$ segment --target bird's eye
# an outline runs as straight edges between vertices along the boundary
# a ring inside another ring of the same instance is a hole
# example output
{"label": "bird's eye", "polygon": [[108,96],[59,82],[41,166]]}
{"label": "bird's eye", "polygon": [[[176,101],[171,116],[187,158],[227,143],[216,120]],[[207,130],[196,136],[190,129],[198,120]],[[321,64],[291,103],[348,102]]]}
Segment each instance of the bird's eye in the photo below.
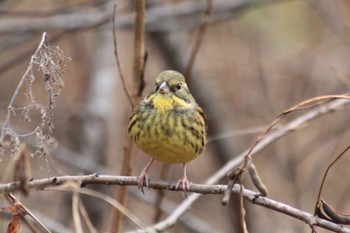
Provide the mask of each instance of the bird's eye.
{"label": "bird's eye", "polygon": [[181,86],[182,87],[180,83],[178,83],[177,85],[176,83],[175,90],[177,91],[181,90]]}

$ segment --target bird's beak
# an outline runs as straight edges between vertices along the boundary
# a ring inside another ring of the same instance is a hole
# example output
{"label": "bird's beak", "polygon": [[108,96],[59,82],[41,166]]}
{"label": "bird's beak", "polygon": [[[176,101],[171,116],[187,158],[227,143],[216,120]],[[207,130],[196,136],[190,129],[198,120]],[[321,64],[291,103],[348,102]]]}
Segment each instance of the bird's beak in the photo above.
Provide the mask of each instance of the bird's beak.
{"label": "bird's beak", "polygon": [[168,82],[162,82],[159,87],[159,91],[161,94],[165,94],[170,92],[170,88],[168,84],[166,83]]}

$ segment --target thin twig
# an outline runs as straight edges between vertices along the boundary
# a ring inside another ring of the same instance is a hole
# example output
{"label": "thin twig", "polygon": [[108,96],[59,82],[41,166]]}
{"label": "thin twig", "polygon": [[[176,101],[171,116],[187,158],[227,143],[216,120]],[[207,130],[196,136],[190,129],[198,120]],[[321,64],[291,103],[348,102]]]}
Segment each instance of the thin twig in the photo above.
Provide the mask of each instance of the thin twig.
{"label": "thin twig", "polygon": [[[317,107],[298,117],[284,126],[280,126],[274,131],[270,131],[259,143],[253,150],[251,153],[252,156],[260,151],[268,145],[280,138],[290,133],[303,126],[307,125],[307,123],[326,114],[339,110],[346,105],[350,103],[348,100],[340,99],[328,102],[321,106]],[[84,179],[90,180],[91,183],[111,184],[111,183],[119,185],[137,185],[137,177],[117,177],[119,178],[113,177],[108,178],[105,176],[97,179],[90,176],[79,177],[73,176],[51,178],[49,179],[37,180],[28,182],[29,188],[34,188],[39,190],[50,185],[58,185],[63,182],[71,180],[85,182]],[[176,223],[181,216],[185,213],[187,209],[191,207],[201,196],[200,194],[196,193],[191,195],[173,211],[171,215],[163,221],[157,224],[164,229],[171,226]],[[205,181],[208,184],[214,184],[226,176],[227,172],[241,163],[247,153],[247,150],[228,162],[223,167]],[[14,183],[4,184],[0,185],[0,193],[8,193],[19,189],[20,185],[19,181]],[[163,182],[155,182],[151,179],[150,186],[153,188],[164,188],[170,190],[175,187],[175,183]],[[203,191],[202,193],[207,193],[194,184],[191,184],[190,191]],[[211,194],[220,191],[220,186],[211,186]],[[91,176],[96,177],[96,174]]]}
{"label": "thin twig", "polygon": [[13,106],[16,99],[25,81],[30,75],[30,73],[32,69],[32,65],[33,63],[36,59],[38,55],[43,48],[48,46],[47,43],[47,34],[45,31],[42,35],[42,36],[41,40],[34,54],[32,55],[30,63],[26,71],[19,82],[7,108],[7,114],[1,131],[0,140],[0,144],[2,144],[4,138],[7,133],[7,131],[12,113],[13,111]]}
{"label": "thin twig", "polygon": [[[266,197],[261,197],[258,193],[245,189],[242,190],[242,195],[244,199],[254,204],[266,207],[267,208],[287,215],[305,222],[307,224],[311,226],[309,227],[316,225],[322,228],[330,230],[335,232],[350,233],[350,229],[346,228],[340,224],[336,224],[320,218],[316,217],[309,213],[300,210],[285,204],[278,202]],[[174,209],[174,213],[165,220],[147,228],[146,230],[150,229],[158,231],[163,231],[174,225],[174,218],[179,216],[180,208]],[[237,184],[233,186],[233,193],[238,194],[241,192],[241,185]],[[182,203],[190,203],[196,196],[200,196],[200,194],[193,194],[187,199]],[[127,232],[130,233],[143,233],[143,230],[136,230],[138,231]],[[219,189],[221,185],[214,185]]]}
{"label": "thin twig", "polygon": [[303,101],[292,107],[284,111],[275,118],[270,125],[266,127],[266,129],[262,132],[258,138],[253,144],[248,151],[246,156],[248,156],[271,129],[283,118],[292,112],[303,110],[310,108],[312,108],[333,100],[340,99],[350,100],[350,96],[344,95],[324,95],[326,96],[321,96],[309,99],[305,101]]}
{"label": "thin twig", "polygon": [[186,68],[185,74],[186,80],[190,80],[191,78],[191,72],[196,58],[201,45],[207,28],[209,24],[211,18],[212,12],[212,0],[207,0],[207,6],[203,16],[203,21],[200,27],[197,35],[195,41],[193,48],[192,47],[190,58],[188,64]]}
{"label": "thin twig", "polygon": [[[160,221],[162,214],[162,209],[161,207],[166,194],[165,190],[159,190],[156,195],[156,199],[154,205],[154,212],[155,210],[154,218],[153,218],[155,223],[156,222]],[[170,165],[165,163],[161,165],[161,170],[159,178],[162,180],[166,180],[169,170]]]}
{"label": "thin twig", "polygon": [[82,216],[82,217],[84,220],[87,227],[91,233],[98,233],[97,229],[94,227],[92,222],[83,203],[80,200],[79,205],[79,211]]}
{"label": "thin twig", "polygon": [[140,80],[141,80],[139,88],[138,87],[139,93],[139,97],[143,96],[142,95],[142,93],[145,87],[145,72],[146,66],[148,59],[148,50],[145,50],[144,53],[144,55],[141,69],[140,74]]}
{"label": "thin twig", "polygon": [[315,212],[313,213],[316,213],[317,203],[320,199],[321,195],[324,185],[326,178],[328,174],[328,173],[333,165],[337,163],[336,162],[350,149],[350,143],[332,162],[327,168],[322,179],[322,180],[318,194],[317,199],[315,206]]}
{"label": "thin twig", "polygon": [[207,140],[208,143],[213,142],[219,140],[225,139],[233,137],[243,136],[246,135],[259,133],[266,128],[266,125],[262,126],[257,126],[248,128],[232,130],[233,131],[228,131],[209,136]]}
{"label": "thin twig", "polygon": [[29,215],[34,221],[35,222],[45,231],[43,232],[50,233],[52,232],[36,217],[29,209],[25,207],[25,205],[18,200],[13,194],[9,193],[8,192],[8,196],[17,203],[20,204],[21,208],[22,209],[26,212],[25,213]]}
{"label": "thin twig", "polygon": [[[350,103],[350,101],[342,99],[338,99],[325,103],[324,105],[317,107],[298,117],[287,124],[276,128],[276,130],[268,132],[265,136],[253,150],[251,153],[252,157],[254,155],[278,139],[306,125],[311,121],[326,114],[341,110],[345,106]],[[28,187],[39,190],[50,185],[58,185],[63,182],[71,180],[85,182],[84,179],[91,180],[90,183],[98,183],[99,179],[101,184],[112,183],[118,185],[137,185],[137,177],[117,177],[111,177],[108,179],[100,176],[97,180],[90,176],[80,177],[71,176],[38,180],[28,182]],[[163,230],[165,226],[171,226],[177,222],[178,220],[186,211],[189,208],[202,196],[196,193],[191,195],[171,213],[172,214],[159,224],[162,224]],[[228,162],[220,169],[205,181],[208,184],[214,184],[226,176],[227,172],[241,163],[248,151],[245,151]],[[4,184],[0,185],[0,193],[8,193],[20,189],[20,182],[16,182],[14,183]],[[163,182],[164,183],[155,182],[151,179],[150,186],[153,188],[164,188],[170,190],[175,187],[175,183]],[[191,185],[190,191],[196,191],[195,186]],[[95,177],[97,176],[91,175]]]}
{"label": "thin twig", "polygon": [[[46,18],[44,24],[42,17],[31,17],[29,22],[28,19],[17,20],[2,18],[0,26],[0,34],[10,34],[16,32],[16,35],[29,32],[34,33],[49,30],[76,30],[96,23],[105,18],[111,19],[112,14],[98,11],[90,12],[83,11],[78,13],[74,11],[69,14],[54,15],[56,16]],[[163,4],[149,9],[145,22],[147,32],[172,32],[182,30],[187,30],[197,28],[202,22],[199,15],[205,10],[205,5],[201,4],[201,1],[183,1],[176,4]],[[213,6],[213,11],[212,22],[218,22],[230,20],[239,13],[251,6],[264,6],[267,4],[271,4],[282,1],[280,0],[238,0],[234,1],[220,0],[215,0]],[[118,16],[118,20],[117,27],[130,29],[135,27],[134,13]],[[180,21],[184,18],[190,18],[184,23],[177,23],[169,24],[170,18],[174,22]],[[70,22],[68,25],[66,22]]]}
{"label": "thin twig", "polygon": [[[144,36],[145,28],[144,22],[145,12],[145,0],[136,0],[135,5],[135,20],[134,39],[134,43],[133,74],[131,99],[134,107],[138,103],[141,96],[144,81],[143,80],[142,70],[144,70],[145,55],[144,42],[145,34]],[[133,144],[130,138],[126,137],[124,145],[124,150],[123,157],[120,174],[123,175],[131,175],[133,159],[134,155],[133,150]],[[122,226],[122,219],[123,215],[113,209],[111,217],[110,227],[109,230],[113,233],[117,232],[121,232]],[[128,193],[128,187],[121,187],[116,190],[115,195],[115,199],[124,206],[126,206],[127,197]]]}
{"label": "thin twig", "polygon": [[0,9],[0,15],[6,16],[8,17],[15,16],[16,18],[21,17],[25,18],[32,17],[47,17],[56,15],[61,14],[66,14],[72,12],[82,11],[86,11],[87,6],[88,7],[92,8],[93,7],[98,7],[104,4],[109,1],[107,0],[98,1],[90,0],[88,1],[70,4],[66,6],[49,9],[37,9],[33,10],[15,9],[16,10],[9,8]]}
{"label": "thin twig", "polygon": [[112,24],[113,26],[113,32],[114,50],[115,58],[117,66],[122,84],[124,92],[132,108],[134,108],[135,107],[130,94],[128,90],[127,89],[124,75],[123,74],[119,58],[118,53],[117,45],[116,32],[116,27],[115,23],[116,17],[116,9],[117,5],[115,3],[114,7]]}
{"label": "thin twig", "polygon": [[[69,29],[66,30],[55,35],[51,37],[50,42],[54,42],[72,34],[87,30],[90,30],[105,24],[105,23],[109,22],[112,17],[112,15],[105,15],[104,17],[100,18],[95,22],[84,25],[84,27],[80,27]],[[16,67],[19,63],[23,62],[26,58],[32,54],[32,50],[31,48],[27,50],[26,50],[13,58],[7,62],[0,65],[0,74],[4,73],[13,67]],[[42,22],[42,19],[39,20]]]}
{"label": "thin twig", "polygon": [[[145,228],[145,224],[136,216],[118,202],[112,198],[107,195],[104,194],[93,190],[87,189],[80,189],[74,191],[78,192],[78,193],[94,197],[102,200],[114,207],[116,210],[120,211],[123,215],[128,217],[134,224],[140,228]],[[110,182],[115,183],[111,180],[116,179],[118,180],[121,177],[115,176],[103,176],[99,176],[99,179],[98,177],[92,178],[99,180],[101,177],[101,181],[104,179],[107,185],[109,181]],[[56,191],[72,192],[72,189],[68,187],[60,186],[62,187],[55,187],[47,188],[47,190]],[[78,179],[83,184],[87,184],[90,182],[86,183],[82,180],[88,181],[87,180],[93,181],[90,179],[96,175],[87,175],[89,176],[79,177],[83,179]],[[77,181],[77,180],[73,178],[74,179],[69,179],[69,181]],[[134,183],[134,179],[131,179],[130,182]],[[94,184],[103,184],[98,181],[99,182]],[[125,178],[124,176],[122,179]]]}
{"label": "thin twig", "polygon": [[[128,136],[126,136],[125,141],[123,145],[123,156],[121,169],[120,174],[123,175],[127,176],[131,175],[132,168],[131,165],[132,164],[134,155],[133,144],[131,140]],[[120,220],[121,222],[122,214],[119,213],[121,212],[115,211],[113,208],[111,216],[110,229],[111,233],[118,232],[119,232],[121,225],[119,222]],[[126,201],[128,192],[128,187],[118,187],[120,188],[116,189],[115,196],[115,200],[125,206]]]}
{"label": "thin twig", "polygon": [[[84,156],[66,149],[61,146],[53,151],[52,155],[57,159],[68,166],[83,172],[87,174],[93,173],[94,171],[98,171],[102,174],[116,174],[116,171],[112,169],[109,169]],[[186,213],[186,217],[180,219],[184,226],[194,232],[219,232],[210,223],[201,219],[197,217],[191,213]],[[147,193],[147,196],[142,194],[136,189],[129,190],[130,194],[141,200],[146,203],[151,205],[155,205],[156,201],[156,196],[153,192]],[[165,198],[162,203],[162,212],[168,215],[176,208],[177,204]]]}
{"label": "thin twig", "polygon": [[[309,122],[315,119],[324,115],[338,110],[342,107],[350,103],[350,101],[342,99],[337,99],[312,110],[298,117],[289,123],[285,125],[280,127],[274,131],[270,131],[255,147],[251,152],[251,156],[255,155],[267,146],[278,139],[294,131],[299,128],[305,126]],[[201,194],[196,193],[192,194],[183,202],[164,220],[158,224],[163,230],[175,224],[178,220],[201,196]],[[239,165],[244,159],[249,150],[247,150],[242,153],[234,158],[230,160],[220,169],[211,176],[204,182],[207,184],[214,184],[220,181],[231,170]]]}
{"label": "thin twig", "polygon": [[[299,111],[315,107],[325,103],[339,99],[343,99],[348,101],[350,100],[350,96],[346,95],[327,95],[323,96],[320,96],[316,97],[303,101],[284,111],[276,117],[275,118],[270,125],[267,126],[265,130],[263,130],[246,153],[243,162],[240,166],[240,170],[242,171],[237,173],[242,173],[245,171],[249,161],[251,159],[251,155],[253,151],[261,142],[268,134],[275,125],[282,119],[289,114],[296,111]],[[228,199],[231,195],[230,194],[230,190],[226,193],[225,200],[229,201],[228,200]],[[232,176],[230,179],[236,179],[238,178]],[[232,174],[235,171],[231,171]]]}
{"label": "thin twig", "polygon": [[81,220],[79,212],[79,196],[77,191],[75,190],[73,190],[72,203],[73,222],[74,223],[75,231],[78,233],[83,233]]}
{"label": "thin twig", "polygon": [[[233,186],[233,193],[238,194],[241,192],[244,199],[254,204],[262,206],[290,216],[305,222],[310,225],[315,225],[332,231],[339,232],[350,233],[350,229],[344,227],[340,224],[336,224],[323,219],[318,218],[311,214],[300,210],[280,202],[278,202],[269,198],[259,196],[259,193],[244,189],[238,184]],[[29,181],[29,186],[31,189],[42,190],[48,187],[54,187],[69,181],[75,181],[84,185],[93,184],[110,185],[114,184],[119,185],[130,185],[137,186],[137,177],[107,176],[98,176],[94,175],[76,176],[65,176],[35,180]],[[193,194],[183,202],[192,202],[194,197],[203,194],[223,194],[227,187],[226,185],[210,185],[196,184],[190,183],[190,191],[198,193]],[[167,189],[173,191],[180,191],[175,188],[177,182],[157,181],[151,180],[149,184],[151,188],[160,189]],[[167,221],[163,221],[153,226],[135,232],[145,232],[160,231],[172,226],[172,223]],[[106,195],[98,193],[98,195],[94,195],[95,191],[84,189],[79,189],[77,192],[94,196],[99,198],[103,195],[103,199],[109,203],[115,201]],[[0,185],[0,192],[4,192],[4,187],[6,187],[13,191],[18,187],[18,182],[14,182]],[[65,188],[64,186],[57,188],[51,188],[47,190],[62,191],[72,191],[72,188]],[[177,208],[170,217],[173,218],[181,213],[181,209]]]}
{"label": "thin twig", "polygon": [[332,66],[331,69],[335,74],[335,78],[345,87],[349,90],[350,90],[350,81],[346,78],[344,74],[343,74],[334,66]]}
{"label": "thin twig", "polygon": [[142,82],[143,84],[142,76],[142,72],[144,68],[145,56],[145,48],[144,44],[145,36],[145,20],[144,22],[145,14],[145,0],[136,0],[135,6],[136,14],[135,19],[134,42],[133,73],[133,100],[137,103],[142,93]]}
{"label": "thin twig", "polygon": [[248,233],[245,217],[246,217],[246,212],[244,206],[243,199],[244,201],[243,193],[244,187],[240,182],[239,184],[240,188],[239,195],[239,202],[240,214],[240,218],[241,232],[244,233]]}

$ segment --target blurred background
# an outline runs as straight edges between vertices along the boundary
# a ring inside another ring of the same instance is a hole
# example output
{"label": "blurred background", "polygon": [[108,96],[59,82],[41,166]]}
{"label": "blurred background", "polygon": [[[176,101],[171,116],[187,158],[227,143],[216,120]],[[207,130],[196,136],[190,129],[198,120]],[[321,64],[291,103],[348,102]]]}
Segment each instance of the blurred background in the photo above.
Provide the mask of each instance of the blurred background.
{"label": "blurred background", "polygon": [[[349,81],[350,63],[350,2],[346,0],[213,0],[212,17],[194,64],[189,86],[192,93],[207,115],[209,127],[209,142],[203,154],[188,164],[188,175],[191,182],[202,183],[228,161],[247,149],[255,140],[259,132],[284,110],[302,101],[315,96],[346,93],[348,89],[346,82],[339,80],[339,73]],[[64,86],[58,98],[54,114],[54,128],[55,148],[47,157],[34,155],[30,159],[33,178],[62,175],[78,175],[94,173],[119,175],[126,140],[127,122],[132,109],[124,93],[115,61],[112,26],[113,6],[117,3],[116,24],[116,33],[119,57],[128,90],[132,88],[133,53],[135,2],[127,0],[0,0],[0,122],[4,122],[10,100],[45,30],[51,45],[59,46],[65,55],[71,59],[63,76]],[[349,109],[345,108],[322,117],[273,143],[254,157],[254,162],[269,191],[269,197],[312,214],[323,174],[328,165],[349,143]],[[145,33],[145,49],[149,52],[144,74],[146,84],[143,96],[153,88],[154,80],[158,73],[166,69],[177,70],[184,73],[206,8],[206,1],[148,0],[146,4]],[[229,205],[221,206],[221,195],[204,195],[193,206],[169,232],[240,232],[237,202],[234,197]],[[32,191],[28,197],[18,194],[18,198],[44,222],[54,232],[75,232],[72,219],[71,194],[52,191]],[[310,232],[309,226],[285,215],[257,206],[245,203],[247,214],[246,218],[249,232]],[[350,181],[349,156],[345,156],[330,173],[326,181],[323,198],[340,212],[350,213],[349,201]],[[147,225],[154,223],[157,191],[149,189],[144,196],[134,187],[129,187],[127,208],[136,215]],[[88,214],[98,232],[110,232],[111,207],[103,201],[93,198],[82,197]],[[31,122],[26,122],[20,113],[9,123],[20,135],[32,132],[41,122],[40,113],[34,110],[30,114]],[[160,219],[164,218],[184,200],[179,192],[165,192]],[[138,175],[149,160],[148,156],[137,150],[132,165],[132,175]],[[33,84],[32,91],[39,102],[46,103],[47,93],[39,76]],[[178,180],[182,174],[182,165],[171,165],[167,180]],[[87,186],[113,197],[117,186]],[[11,155],[4,153],[0,158],[0,176],[11,160]],[[150,177],[158,178],[163,165],[156,162],[151,166]],[[9,214],[1,213],[0,232],[4,232],[9,221]],[[24,92],[16,98],[15,106],[25,106],[28,100]],[[35,136],[21,138],[35,152]],[[125,218],[121,232],[137,228]],[[285,124],[306,110],[287,117],[281,124]],[[247,188],[254,189],[249,179],[245,178],[244,183]],[[30,232],[23,223],[20,232]],[[9,204],[2,198],[0,208]]]}

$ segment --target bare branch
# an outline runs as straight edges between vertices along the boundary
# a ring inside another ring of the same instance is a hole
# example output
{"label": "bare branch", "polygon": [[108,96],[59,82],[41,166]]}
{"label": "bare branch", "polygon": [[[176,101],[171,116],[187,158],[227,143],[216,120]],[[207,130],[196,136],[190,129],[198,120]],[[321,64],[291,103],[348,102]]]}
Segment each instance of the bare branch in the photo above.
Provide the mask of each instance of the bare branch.
{"label": "bare branch", "polygon": [[[74,12],[70,14],[55,15],[44,20],[40,17],[31,17],[29,22],[28,19],[2,19],[0,26],[0,34],[9,33],[31,33],[43,31],[56,30],[73,30],[95,24],[98,22],[108,22],[112,17],[112,13],[100,12]],[[146,31],[151,32],[167,32],[177,30],[186,30],[196,28],[202,24],[201,16],[206,8],[204,1],[185,1],[175,5],[171,4],[149,8],[145,20]],[[211,22],[217,22],[227,20],[235,16],[237,12],[241,11],[254,4],[265,4],[282,0],[238,0],[234,1],[220,0],[215,0],[213,3],[213,13]],[[134,28],[134,14],[127,14],[117,17],[116,26],[124,28]]]}
{"label": "bare branch", "polygon": [[83,202],[80,201],[79,204],[79,211],[82,216],[82,217],[84,220],[88,230],[92,233],[98,233],[97,229],[94,226],[92,222],[84,205]]}
{"label": "bare branch", "polygon": [[[263,130],[247,151],[243,161],[239,168],[234,170],[230,171],[228,176],[230,179],[229,184],[236,183],[236,181],[241,179],[242,175],[245,171],[248,164],[251,159],[251,155],[253,152],[265,138],[272,129],[282,119],[289,114],[293,112],[307,109],[322,105],[328,102],[333,101],[338,99],[348,101],[350,100],[350,95],[323,95],[325,96],[320,96],[305,100],[284,111],[280,114],[267,126],[265,130]],[[230,191],[230,187],[223,198],[223,203],[227,202],[231,196]]]}
{"label": "bare branch", "polygon": [[[304,222],[312,227],[316,225],[323,228],[336,232],[349,233],[350,229],[343,227],[340,223],[339,225],[322,219],[314,216],[311,214],[300,210],[285,204],[278,202],[268,198],[259,196],[259,194],[243,188],[242,194],[243,198],[251,203],[265,207],[287,215],[300,220]],[[153,229],[157,231],[161,231],[169,228],[174,225],[177,220],[177,218],[181,216],[181,208],[185,206],[181,205],[176,209],[174,211],[172,215],[171,215],[163,221],[156,224],[145,229]],[[197,193],[198,194],[192,194],[189,198],[184,201],[184,203],[189,203],[193,201],[197,196],[201,195]],[[233,186],[233,194],[239,194],[241,186],[237,184]],[[211,188],[222,191],[222,185],[215,185]],[[140,233],[146,231],[139,230],[138,231],[134,231],[131,233]],[[190,186],[193,187],[193,185]]]}
{"label": "bare branch", "polygon": [[136,102],[137,103],[142,94],[144,83],[142,71],[143,71],[145,59],[145,43],[144,45],[145,37],[145,0],[137,0],[135,6],[136,15],[135,16],[134,42],[133,68],[133,91],[132,96],[133,94],[134,107]]}
{"label": "bare branch", "polygon": [[[270,144],[280,138],[294,131],[299,128],[305,126],[309,122],[328,113],[333,112],[340,109],[344,106],[350,103],[350,101],[342,99],[339,99],[329,102],[310,111],[298,117],[289,123],[285,125],[280,127],[274,131],[270,131],[259,143],[251,152],[251,156],[256,154]],[[214,184],[220,181],[231,170],[240,164],[243,160],[248,151],[248,149],[242,153],[229,161],[220,169],[205,181],[206,184]],[[165,219],[163,224],[167,224],[171,223],[169,227],[177,222],[180,217],[201,197],[201,194],[192,194],[180,205],[176,208],[172,214]]]}
{"label": "bare branch", "polygon": [[335,66],[332,66],[331,69],[334,72],[335,76],[335,77],[340,83],[341,84],[349,90],[350,90],[350,82],[346,77],[346,76],[339,71]]}
{"label": "bare branch", "polygon": [[15,203],[19,204],[20,208],[24,210],[25,214],[29,215],[33,220],[35,222],[41,227],[44,232],[48,233],[52,232],[42,223],[42,221],[38,218],[22,203],[13,195],[10,193],[9,192],[8,197]]}
{"label": "bare branch", "polygon": [[[233,186],[233,193],[238,195],[241,191],[244,199],[254,204],[262,206],[287,215],[300,220],[311,226],[314,225],[336,232],[350,233],[350,229],[346,228],[342,226],[316,217],[309,213],[300,210],[280,202],[275,201],[269,198],[259,196],[259,193],[251,191],[247,189],[241,189],[240,185],[237,184]],[[114,185],[120,185],[137,186],[137,177],[115,176],[111,176],[92,174],[93,175],[77,176],[63,176],[29,181],[29,188],[38,190],[42,190],[48,187],[54,187],[70,181],[74,181],[80,183],[83,187],[89,184]],[[190,184],[190,192],[196,192],[183,202],[193,203],[193,199],[197,198],[201,194],[223,194],[227,187],[226,185],[214,185]],[[148,232],[154,230],[159,231],[164,230],[174,225],[183,210],[184,205],[180,205],[180,209],[178,208],[165,220],[151,227],[135,232]],[[176,182],[159,181],[151,180],[149,184],[151,188],[158,189],[165,189],[171,191],[180,191],[175,189]],[[12,192],[19,188],[19,182],[12,182],[14,183],[0,184],[0,193],[5,193]]]}
{"label": "bare branch", "polygon": [[191,79],[191,72],[196,58],[200,47],[202,43],[205,33],[210,21],[212,13],[212,0],[207,0],[207,8],[204,14],[203,18],[203,22],[199,29],[198,33],[196,37],[195,43],[192,49],[190,57],[189,62],[186,68],[185,75],[186,79],[189,80]]}
{"label": "bare branch", "polygon": [[[95,171],[99,171],[104,174],[115,174],[116,171],[112,169],[108,169],[92,160],[92,159],[74,152],[68,150],[61,146],[54,150],[52,154],[55,158],[64,163],[80,171],[82,171],[86,174],[92,173]],[[206,221],[203,220],[197,217],[193,214],[188,212],[185,218],[181,218],[180,220],[186,227],[190,229],[194,232],[218,232],[218,230],[216,229]],[[151,205],[157,205],[157,196],[153,193],[147,193],[147,197],[141,193],[136,189],[132,189],[128,191],[136,197],[147,203]],[[178,205],[168,199],[164,199],[161,206],[162,210],[165,214],[170,214]],[[161,190],[165,192],[167,190]]]}
{"label": "bare branch", "polygon": [[[141,96],[144,85],[143,72],[144,68],[145,56],[144,42],[145,38],[145,27],[144,23],[145,11],[145,0],[136,0],[135,3],[135,18],[134,40],[133,63],[133,73],[132,86],[131,99],[133,108],[138,103]],[[132,169],[131,170],[134,154],[132,151],[133,145],[130,138],[126,136],[124,147],[124,151],[120,174],[123,175],[131,175]],[[119,232],[122,227],[122,214],[113,210],[111,217],[110,232]],[[125,206],[126,204],[128,192],[128,187],[123,187],[117,189],[115,193],[115,199],[123,205]]]}
{"label": "bare branch", "polygon": [[[324,185],[326,178],[328,174],[328,173],[333,166],[334,165],[338,162],[340,158],[342,158],[345,153],[350,149],[350,145],[348,145],[337,157],[333,160],[327,168],[323,176],[321,184],[319,190],[317,200],[318,202],[320,199],[321,195]],[[317,204],[316,202],[315,209],[315,214],[316,212]]]}
{"label": "bare branch", "polygon": [[46,17],[59,14],[73,12],[80,11],[84,11],[89,7],[98,7],[101,5],[106,4],[104,3],[109,0],[107,0],[97,1],[91,0],[89,1],[70,4],[66,6],[53,8],[51,9],[38,9],[34,10],[20,9],[15,9],[15,10],[10,8],[4,9],[0,9],[0,15],[14,17],[21,17],[25,18],[30,17]]}
{"label": "bare branch", "polygon": [[114,5],[113,18],[112,23],[113,21],[113,32],[114,50],[115,58],[121,81],[122,83],[123,89],[126,95],[131,106],[132,107],[134,107],[134,105],[130,94],[126,87],[125,78],[122,71],[120,62],[118,54],[117,46],[116,31],[115,23],[116,11],[116,5]]}
{"label": "bare branch", "polygon": [[[331,101],[310,110],[291,121],[287,124],[278,127],[274,130],[270,131],[260,142],[255,148],[252,152],[251,156],[253,156],[272,143],[280,138],[285,136],[289,134],[302,127],[304,127],[310,122],[318,118],[327,114],[336,112],[345,108],[350,102],[350,101],[342,99],[336,99],[338,100]],[[227,162],[224,166],[211,176],[207,179],[205,183],[210,184],[214,184],[218,182],[232,169],[241,163],[245,156],[248,151],[244,151],[233,159]],[[174,225],[179,219],[201,196],[200,194],[193,194],[181,204],[175,210],[167,219],[171,219]],[[83,164],[84,167],[90,167],[91,170],[104,170],[108,172],[107,170],[96,165],[91,165],[91,162],[87,161],[82,163],[78,161],[84,161],[84,157],[79,155],[79,159],[76,161],[72,161],[73,164]],[[64,154],[69,152],[64,150],[63,150],[58,153],[58,155]],[[9,186],[7,188],[0,186],[0,190],[8,190]],[[67,156],[71,159],[76,156]],[[66,157],[60,156],[60,160],[61,159]],[[71,163],[70,160],[67,162]],[[136,177],[135,180],[136,183]]]}
{"label": "bare branch", "polygon": [[[144,229],[144,223],[136,216],[132,213],[125,207],[120,204],[120,203],[109,196],[105,194],[93,190],[87,189],[79,189],[73,190],[71,187],[62,185],[62,186],[50,188],[46,189],[52,191],[74,192],[75,192],[97,198],[102,200],[109,204],[119,211],[125,216],[129,218],[134,224],[140,228]],[[95,177],[95,174],[91,175]]]}
{"label": "bare branch", "polygon": [[83,233],[82,225],[80,216],[79,211],[79,205],[80,199],[77,191],[75,190],[74,189],[72,199],[72,203],[71,208],[72,206],[73,221],[76,233]]}

